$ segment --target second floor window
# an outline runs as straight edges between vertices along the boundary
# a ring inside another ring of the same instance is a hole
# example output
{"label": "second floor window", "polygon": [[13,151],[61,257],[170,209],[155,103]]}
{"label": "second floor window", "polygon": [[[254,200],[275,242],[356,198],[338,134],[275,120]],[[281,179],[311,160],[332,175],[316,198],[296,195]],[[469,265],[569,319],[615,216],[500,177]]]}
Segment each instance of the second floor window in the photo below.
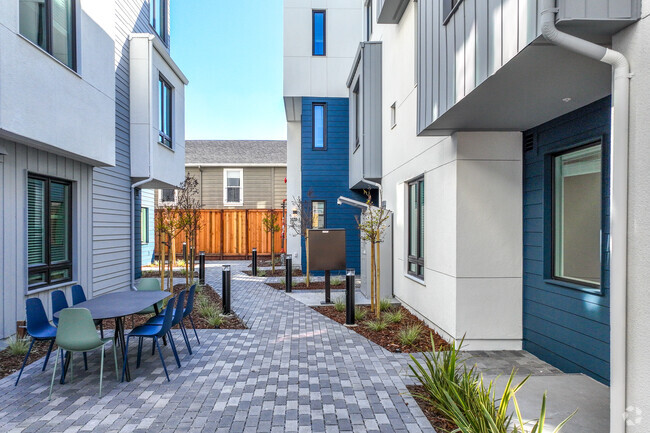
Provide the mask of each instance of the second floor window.
{"label": "second floor window", "polygon": [[312,229],[323,229],[326,227],[325,222],[325,201],[319,200],[313,200],[312,203]]}
{"label": "second floor window", "polygon": [[366,6],[366,40],[369,41],[371,37],[373,28],[373,18],[372,13],[373,15],[372,9],[373,11],[372,4],[372,0],[368,0]]}
{"label": "second floor window", "polygon": [[62,63],[71,69],[76,70],[76,51],[75,0],[19,0],[19,30],[21,35],[40,47]]}
{"label": "second floor window", "polygon": [[314,103],[312,107],[313,126],[312,127],[312,148],[315,150],[327,150],[327,108],[325,103]]}
{"label": "second floor window", "polygon": [[323,10],[314,10],[312,18],[313,32],[313,56],[326,56],[326,12]]}
{"label": "second floor window", "polygon": [[167,24],[167,0],[150,0],[150,24],[154,30],[164,42],[167,42],[166,32]]}
{"label": "second floor window", "polygon": [[162,189],[161,192],[160,202],[163,203],[174,203],[175,201],[175,190],[173,189]]}
{"label": "second floor window", "polygon": [[358,80],[353,91],[353,99],[355,118],[354,128],[355,134],[355,139],[354,148],[355,150],[360,146],[361,142],[361,134],[360,132],[362,127],[361,122],[361,99],[359,93],[361,87]]}
{"label": "second floor window", "polygon": [[159,78],[159,142],[167,147],[172,148],[172,89],[170,84],[161,76]]}
{"label": "second floor window", "polygon": [[243,205],[243,194],[242,187],[243,169],[226,169],[224,172],[224,204],[229,205]]}

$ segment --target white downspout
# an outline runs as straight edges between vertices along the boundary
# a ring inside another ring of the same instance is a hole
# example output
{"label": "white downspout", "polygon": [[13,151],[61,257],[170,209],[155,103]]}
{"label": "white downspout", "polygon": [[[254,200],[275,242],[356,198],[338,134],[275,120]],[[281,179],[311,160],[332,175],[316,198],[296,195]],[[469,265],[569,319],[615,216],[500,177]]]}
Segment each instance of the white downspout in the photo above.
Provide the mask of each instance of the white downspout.
{"label": "white downspout", "polygon": [[626,429],[624,417],[626,406],[626,349],[627,255],[628,185],[629,108],[630,88],[630,68],[626,57],[621,53],[559,31],[555,26],[555,15],[558,10],[554,0],[542,0],[540,18],[543,36],[552,43],[583,55],[608,64],[613,67],[610,174],[611,181],[610,210],[610,347],[610,433],[624,433]]}

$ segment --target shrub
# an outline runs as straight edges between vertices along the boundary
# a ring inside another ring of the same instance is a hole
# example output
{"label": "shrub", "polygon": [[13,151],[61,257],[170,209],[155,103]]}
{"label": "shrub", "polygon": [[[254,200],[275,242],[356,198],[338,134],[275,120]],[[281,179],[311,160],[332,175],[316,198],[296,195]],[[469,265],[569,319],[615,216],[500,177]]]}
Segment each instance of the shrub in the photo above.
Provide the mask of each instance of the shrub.
{"label": "shrub", "polygon": [[335,299],[334,306],[335,310],[339,312],[341,312],[345,311],[345,309],[346,305],[343,297],[338,297],[340,298]]}
{"label": "shrub", "polygon": [[355,319],[356,321],[360,321],[364,319],[366,317],[367,311],[358,307],[356,307],[355,312]]}
{"label": "shrub", "polygon": [[392,323],[397,323],[401,322],[403,318],[403,314],[401,310],[399,309],[391,312],[387,312],[384,316],[384,318],[387,322]]}
{"label": "shrub", "polygon": [[24,356],[28,352],[29,346],[29,340],[26,338],[20,339],[15,337],[9,338],[8,346],[8,350],[11,355]]}
{"label": "shrub", "polygon": [[260,277],[265,277],[266,275],[266,271],[262,270],[258,270],[257,276]]}
{"label": "shrub", "polygon": [[415,324],[404,327],[400,330],[398,334],[398,339],[401,344],[407,346],[411,346],[417,341],[421,334],[423,330],[422,326],[419,324]]}
{"label": "shrub", "polygon": [[343,283],[343,279],[339,277],[331,277],[330,282],[330,284],[333,286],[335,286],[339,285]]}
{"label": "shrub", "polygon": [[281,278],[279,281],[282,286],[286,286],[286,282],[285,278]]}
{"label": "shrub", "polygon": [[365,322],[366,326],[371,330],[376,332],[384,330],[387,326],[386,322],[382,320],[372,320],[374,321],[369,321]]}
{"label": "shrub", "polygon": [[221,315],[221,311],[215,308],[214,310],[214,314],[211,315],[207,317],[207,320],[210,325],[216,328],[217,327],[221,326],[224,320],[223,316]]}
{"label": "shrub", "polygon": [[382,299],[381,298],[379,305],[381,313],[382,312],[390,310],[392,306],[391,301],[390,299],[386,298]]}
{"label": "shrub", "polygon": [[214,306],[208,301],[207,302],[199,304],[198,307],[198,311],[201,316],[207,319],[208,318],[218,313],[218,309]]}
{"label": "shrub", "polygon": [[179,259],[181,260],[176,260],[175,266],[179,267],[183,267],[184,268],[186,264],[185,260]]}

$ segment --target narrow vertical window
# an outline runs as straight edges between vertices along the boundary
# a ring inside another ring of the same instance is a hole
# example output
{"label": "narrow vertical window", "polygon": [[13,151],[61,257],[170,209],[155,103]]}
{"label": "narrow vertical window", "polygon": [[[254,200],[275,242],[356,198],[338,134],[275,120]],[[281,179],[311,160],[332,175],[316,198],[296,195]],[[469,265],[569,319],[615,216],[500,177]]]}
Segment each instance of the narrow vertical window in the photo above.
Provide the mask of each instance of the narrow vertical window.
{"label": "narrow vertical window", "polygon": [[140,222],[141,228],[141,244],[149,244],[149,209],[144,206],[141,210]]}
{"label": "narrow vertical window", "polygon": [[326,56],[326,12],[323,10],[314,10],[312,14],[313,38],[313,56]]}
{"label": "narrow vertical window", "polygon": [[158,35],[164,42],[167,42],[167,4],[166,0],[150,0],[150,25]]}
{"label": "narrow vertical window", "polygon": [[243,169],[224,169],[224,205],[243,205]]}
{"label": "narrow vertical window", "polygon": [[420,178],[408,183],[408,229],[409,235],[408,244],[408,273],[419,278],[423,278],[424,274],[424,179]]}
{"label": "narrow vertical window", "polygon": [[325,103],[314,103],[312,107],[313,126],[312,127],[312,147],[316,150],[327,150],[327,111]]}
{"label": "narrow vertical window", "polygon": [[161,75],[159,78],[159,142],[167,147],[172,148],[172,87]]}
{"label": "narrow vertical window", "polygon": [[326,205],[325,201],[319,200],[313,200],[312,203],[312,229],[322,229],[326,228],[325,215],[325,211]]}
{"label": "narrow vertical window", "polygon": [[355,120],[354,124],[355,136],[355,150],[360,147],[361,141],[361,132],[362,127],[361,110],[361,99],[359,93],[361,87],[358,80],[353,91],[353,101],[355,113]]}
{"label": "narrow vertical window", "polygon": [[366,4],[366,39],[368,42],[371,38],[372,33],[373,29],[373,13],[372,0],[368,0]]}
{"label": "narrow vertical window", "polygon": [[391,105],[390,109],[391,119],[391,128],[393,128],[397,125],[396,112],[396,102],[395,102]]}
{"label": "narrow vertical window", "polygon": [[565,280],[596,287],[600,287],[601,279],[602,232],[602,148],[600,144],[591,146],[559,155],[554,158],[553,239],[553,279]]}
{"label": "narrow vertical window", "polygon": [[27,225],[28,245],[28,285],[31,289],[72,280],[72,188],[70,182],[31,174],[28,179],[27,197],[28,205]]}
{"label": "narrow vertical window", "polygon": [[19,0],[19,30],[21,35],[40,47],[69,68],[76,69],[76,53],[75,4],[74,0]]}

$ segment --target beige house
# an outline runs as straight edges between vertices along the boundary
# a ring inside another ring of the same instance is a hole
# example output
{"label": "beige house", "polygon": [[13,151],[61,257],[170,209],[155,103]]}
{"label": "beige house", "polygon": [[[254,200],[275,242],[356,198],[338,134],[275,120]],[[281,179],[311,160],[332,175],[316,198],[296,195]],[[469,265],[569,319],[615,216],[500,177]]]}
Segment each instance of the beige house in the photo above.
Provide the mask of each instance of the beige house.
{"label": "beige house", "polygon": [[[186,171],[196,177],[199,182],[199,197],[203,209],[280,209],[286,196],[286,141],[256,140],[187,140],[186,145]],[[159,206],[175,201],[176,191],[171,190],[160,190],[155,203]]]}

